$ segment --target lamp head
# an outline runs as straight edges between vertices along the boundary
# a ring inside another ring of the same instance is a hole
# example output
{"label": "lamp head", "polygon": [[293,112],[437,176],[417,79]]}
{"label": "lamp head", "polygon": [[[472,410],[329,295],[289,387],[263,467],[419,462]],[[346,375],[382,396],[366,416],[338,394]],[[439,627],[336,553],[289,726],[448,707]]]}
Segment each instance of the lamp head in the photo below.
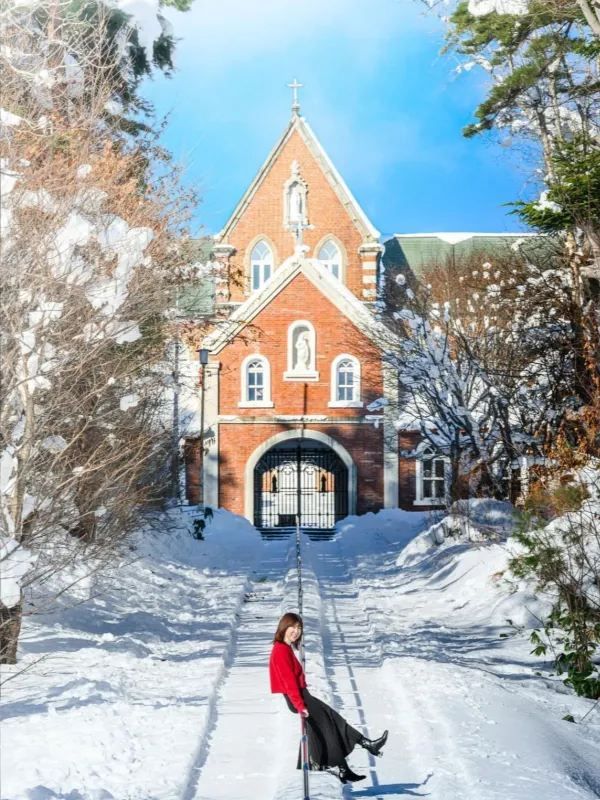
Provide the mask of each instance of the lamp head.
{"label": "lamp head", "polygon": [[202,348],[197,351],[199,355],[199,360],[200,364],[204,366],[208,364],[209,358],[209,350],[204,348]]}

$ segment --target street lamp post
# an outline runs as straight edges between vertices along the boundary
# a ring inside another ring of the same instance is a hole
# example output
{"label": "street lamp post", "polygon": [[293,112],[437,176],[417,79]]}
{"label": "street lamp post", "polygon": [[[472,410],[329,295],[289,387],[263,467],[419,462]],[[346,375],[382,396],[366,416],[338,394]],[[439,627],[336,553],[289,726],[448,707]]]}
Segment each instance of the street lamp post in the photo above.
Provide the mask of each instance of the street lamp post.
{"label": "street lamp post", "polygon": [[199,355],[199,360],[201,371],[201,396],[200,419],[200,435],[201,457],[200,482],[199,487],[199,506],[204,509],[204,460],[205,456],[204,437],[205,400],[205,385],[206,367],[208,363],[209,355],[209,349],[202,348],[197,351]]}

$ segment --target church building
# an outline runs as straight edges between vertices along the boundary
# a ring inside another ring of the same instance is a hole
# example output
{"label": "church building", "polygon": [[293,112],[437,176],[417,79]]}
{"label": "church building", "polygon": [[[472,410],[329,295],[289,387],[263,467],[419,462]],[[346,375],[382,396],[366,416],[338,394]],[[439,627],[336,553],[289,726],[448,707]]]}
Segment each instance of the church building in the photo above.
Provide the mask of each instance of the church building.
{"label": "church building", "polygon": [[186,442],[187,495],[190,502],[222,507],[245,516],[262,530],[292,526],[298,513],[302,526],[324,530],[343,517],[391,507],[418,509],[440,506],[445,495],[445,461],[426,451],[420,460],[399,459],[399,449],[417,444],[418,434],[404,433],[401,442],[393,421],[398,409],[397,380],[387,367],[378,346],[381,330],[374,312],[383,247],[378,232],[352,194],[300,112],[294,83],[294,100],[290,122],[212,245],[212,258],[220,264],[215,300],[221,320],[201,343],[208,352],[202,388],[204,455],[199,439]]}

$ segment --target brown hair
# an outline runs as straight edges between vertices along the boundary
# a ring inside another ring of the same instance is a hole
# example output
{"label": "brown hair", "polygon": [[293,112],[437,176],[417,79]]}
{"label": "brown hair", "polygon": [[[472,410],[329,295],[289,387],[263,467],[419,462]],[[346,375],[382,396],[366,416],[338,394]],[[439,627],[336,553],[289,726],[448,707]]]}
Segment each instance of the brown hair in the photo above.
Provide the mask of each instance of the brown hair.
{"label": "brown hair", "polygon": [[297,649],[302,638],[303,632],[303,622],[300,616],[289,611],[288,613],[284,614],[279,621],[277,629],[274,636],[273,643],[278,642],[283,643],[286,629],[297,624],[301,625],[301,630],[300,637],[292,645]]}

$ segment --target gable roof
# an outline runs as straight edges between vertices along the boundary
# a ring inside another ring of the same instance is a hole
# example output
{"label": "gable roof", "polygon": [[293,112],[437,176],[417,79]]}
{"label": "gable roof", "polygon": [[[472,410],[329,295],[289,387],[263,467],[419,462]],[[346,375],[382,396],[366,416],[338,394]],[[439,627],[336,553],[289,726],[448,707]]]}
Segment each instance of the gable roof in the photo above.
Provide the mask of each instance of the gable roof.
{"label": "gable roof", "polygon": [[269,172],[272,165],[287,142],[293,134],[297,132],[321,168],[322,172],[363,237],[366,241],[377,241],[381,234],[372,224],[356,200],[342,177],[325,151],[307,122],[302,116],[294,114],[282,135],[270,153],[234,210],[228,221],[220,232],[215,235],[215,240],[219,242],[225,241]]}
{"label": "gable roof", "polygon": [[363,333],[371,338],[377,333],[382,339],[385,330],[365,305],[336,278],[316,259],[309,259],[294,255],[289,258],[277,269],[266,283],[235,310],[227,320],[204,339],[203,346],[209,349],[213,355],[218,353],[256,317],[297,275],[302,274],[329,299],[332,304],[343,314]]}

